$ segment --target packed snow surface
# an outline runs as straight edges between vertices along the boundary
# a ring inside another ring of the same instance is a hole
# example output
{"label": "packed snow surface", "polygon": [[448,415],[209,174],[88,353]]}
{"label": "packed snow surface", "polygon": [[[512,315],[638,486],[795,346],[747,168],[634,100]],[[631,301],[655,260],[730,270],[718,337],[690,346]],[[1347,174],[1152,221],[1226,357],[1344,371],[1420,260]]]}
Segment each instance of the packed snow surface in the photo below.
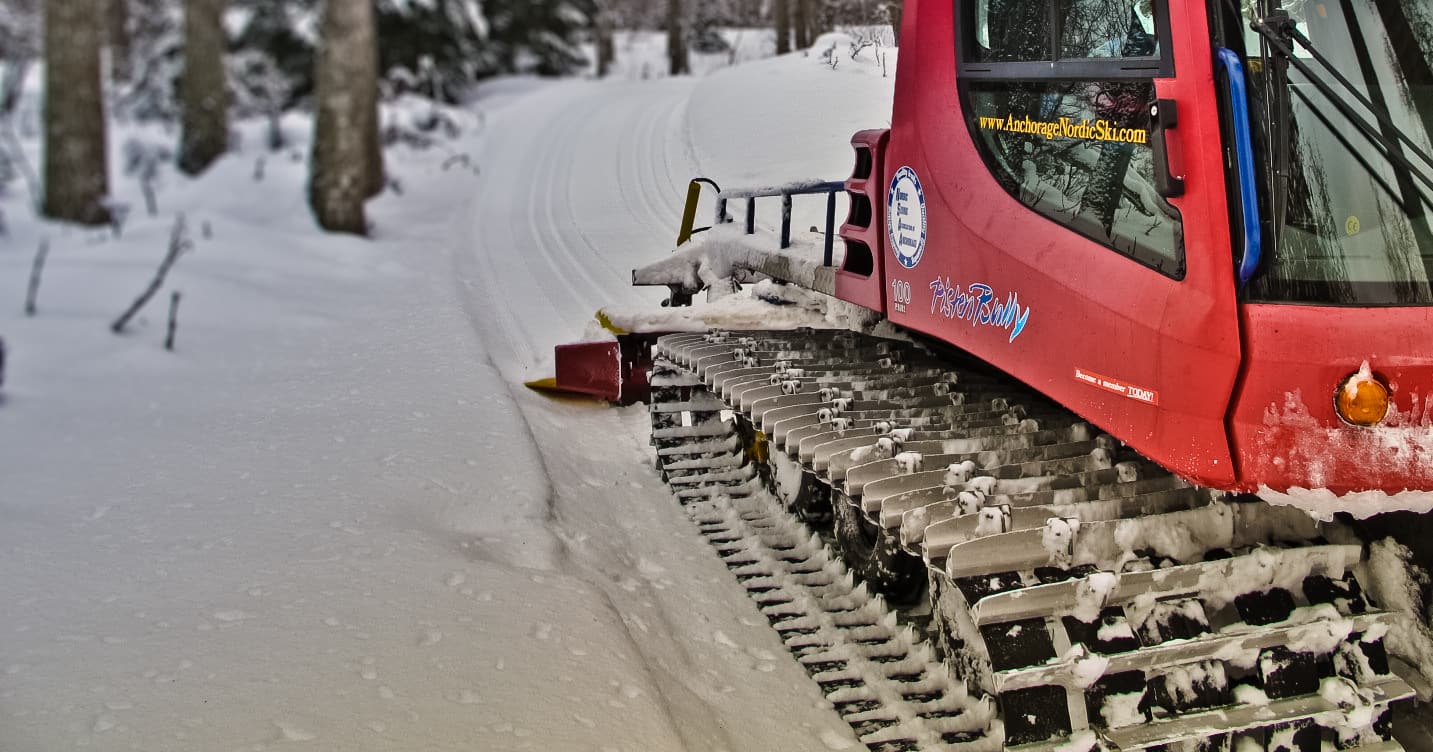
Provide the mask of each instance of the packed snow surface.
{"label": "packed snow surface", "polygon": [[[426,150],[390,149],[389,174],[402,186],[372,203],[373,240],[320,236],[303,201],[307,121],[285,120],[289,149],[263,152],[262,125],[240,124],[241,144],[199,181],[162,171],[156,217],[146,213],[136,180],[119,167],[124,142],[173,149],[174,133],[129,124],[114,127],[114,195],[132,208],[121,236],[36,221],[22,189],[0,197],[9,232],[0,242],[0,332],[10,349],[0,414],[0,601],[0,749],[262,750],[266,749],[809,750],[855,747],[856,741],[696,532],[651,468],[644,412],[549,401],[515,385],[550,369],[551,345],[580,337],[597,307],[652,309],[662,292],[630,288],[630,269],[670,251],[686,179],[701,172],[740,183],[803,174],[843,177],[852,130],[886,124],[892,82],[869,62],[831,68],[799,55],[688,78],[630,82],[506,82],[487,88],[458,118],[463,134]],[[179,260],[165,292],[122,337],[106,328],[153,274],[178,213],[185,212],[196,248]],[[52,246],[34,319],[20,314],[31,258],[42,238]],[[32,86],[22,107],[20,135],[37,163],[39,91]],[[176,352],[161,349],[169,289],[183,291]]]}

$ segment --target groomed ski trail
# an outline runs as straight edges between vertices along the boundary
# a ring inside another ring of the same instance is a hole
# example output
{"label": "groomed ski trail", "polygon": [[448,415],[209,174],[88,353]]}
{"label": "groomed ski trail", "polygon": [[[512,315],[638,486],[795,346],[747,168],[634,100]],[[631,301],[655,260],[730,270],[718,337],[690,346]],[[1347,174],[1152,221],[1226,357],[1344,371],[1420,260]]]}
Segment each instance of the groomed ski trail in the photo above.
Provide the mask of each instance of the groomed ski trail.
{"label": "groomed ski trail", "polygon": [[577,338],[599,307],[610,305],[658,306],[662,292],[631,287],[630,270],[670,250],[680,212],[684,179],[697,171],[686,149],[685,103],[696,83],[688,78],[649,82],[601,84],[574,81],[545,87],[495,116],[489,142],[480,161],[482,176],[471,217],[457,218],[455,258],[459,278],[475,295],[475,325],[493,340],[489,346],[500,368],[516,381],[530,379],[549,363],[552,345]]}
{"label": "groomed ski trail", "polygon": [[544,86],[491,115],[470,215],[452,218],[452,258],[462,303],[524,417],[541,454],[552,492],[550,524],[566,549],[563,568],[602,591],[628,631],[670,724],[686,749],[856,749],[860,745],[719,560],[691,526],[652,467],[645,410],[554,402],[520,387],[522,381],[546,374],[554,344],[578,339],[598,308],[610,305],[657,309],[665,291],[631,287],[630,270],[670,251],[688,178],[700,171],[691,156],[687,114],[698,80],[673,79],[647,82],[565,82]]}

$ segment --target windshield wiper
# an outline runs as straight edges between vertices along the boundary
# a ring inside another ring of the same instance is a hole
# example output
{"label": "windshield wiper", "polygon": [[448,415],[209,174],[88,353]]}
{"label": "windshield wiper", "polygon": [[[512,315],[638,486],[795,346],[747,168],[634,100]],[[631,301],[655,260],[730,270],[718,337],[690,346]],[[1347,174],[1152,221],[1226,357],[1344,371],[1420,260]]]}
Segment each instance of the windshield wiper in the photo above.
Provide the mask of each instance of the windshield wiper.
{"label": "windshield wiper", "polygon": [[[1426,165],[1433,166],[1433,157],[1397,127],[1387,109],[1377,105],[1362,93],[1319,52],[1308,38],[1299,32],[1286,11],[1279,9],[1251,23],[1251,27],[1279,54],[1280,60],[1292,65],[1351,123],[1370,141],[1383,151],[1386,157],[1429,189],[1433,189],[1433,176],[1405,156],[1405,149],[1417,155]],[[1309,66],[1293,54],[1292,46],[1294,42],[1325,68],[1346,91],[1376,119],[1377,125],[1371,123],[1348,102],[1340,93]],[[1277,82],[1277,89],[1286,89],[1287,78]],[[1278,101],[1287,103],[1287,98],[1281,94]],[[1287,118],[1286,104],[1282,115]],[[1386,133],[1394,134],[1391,139]]]}

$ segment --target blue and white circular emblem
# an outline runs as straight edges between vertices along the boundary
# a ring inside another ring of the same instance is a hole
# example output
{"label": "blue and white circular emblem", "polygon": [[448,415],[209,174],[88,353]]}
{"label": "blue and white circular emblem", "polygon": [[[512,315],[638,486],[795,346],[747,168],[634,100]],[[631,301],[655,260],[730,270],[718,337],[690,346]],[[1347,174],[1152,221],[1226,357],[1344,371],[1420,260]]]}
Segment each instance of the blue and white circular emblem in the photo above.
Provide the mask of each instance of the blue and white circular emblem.
{"label": "blue and white circular emblem", "polygon": [[914,169],[905,165],[897,171],[891,183],[887,203],[887,225],[889,241],[894,255],[903,268],[914,269],[921,260],[926,243],[927,229],[926,203],[921,183]]}

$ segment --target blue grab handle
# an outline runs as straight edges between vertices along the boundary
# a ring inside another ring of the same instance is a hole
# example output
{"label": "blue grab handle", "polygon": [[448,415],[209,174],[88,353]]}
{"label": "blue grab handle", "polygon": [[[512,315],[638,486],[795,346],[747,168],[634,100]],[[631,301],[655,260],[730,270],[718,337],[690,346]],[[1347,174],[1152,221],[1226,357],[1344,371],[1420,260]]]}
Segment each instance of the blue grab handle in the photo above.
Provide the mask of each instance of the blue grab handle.
{"label": "blue grab handle", "polygon": [[1217,56],[1228,76],[1233,115],[1233,124],[1244,233],[1244,252],[1238,268],[1239,283],[1241,288],[1252,278],[1262,259],[1262,238],[1246,81],[1243,63],[1236,53],[1226,48],[1218,48]]}

